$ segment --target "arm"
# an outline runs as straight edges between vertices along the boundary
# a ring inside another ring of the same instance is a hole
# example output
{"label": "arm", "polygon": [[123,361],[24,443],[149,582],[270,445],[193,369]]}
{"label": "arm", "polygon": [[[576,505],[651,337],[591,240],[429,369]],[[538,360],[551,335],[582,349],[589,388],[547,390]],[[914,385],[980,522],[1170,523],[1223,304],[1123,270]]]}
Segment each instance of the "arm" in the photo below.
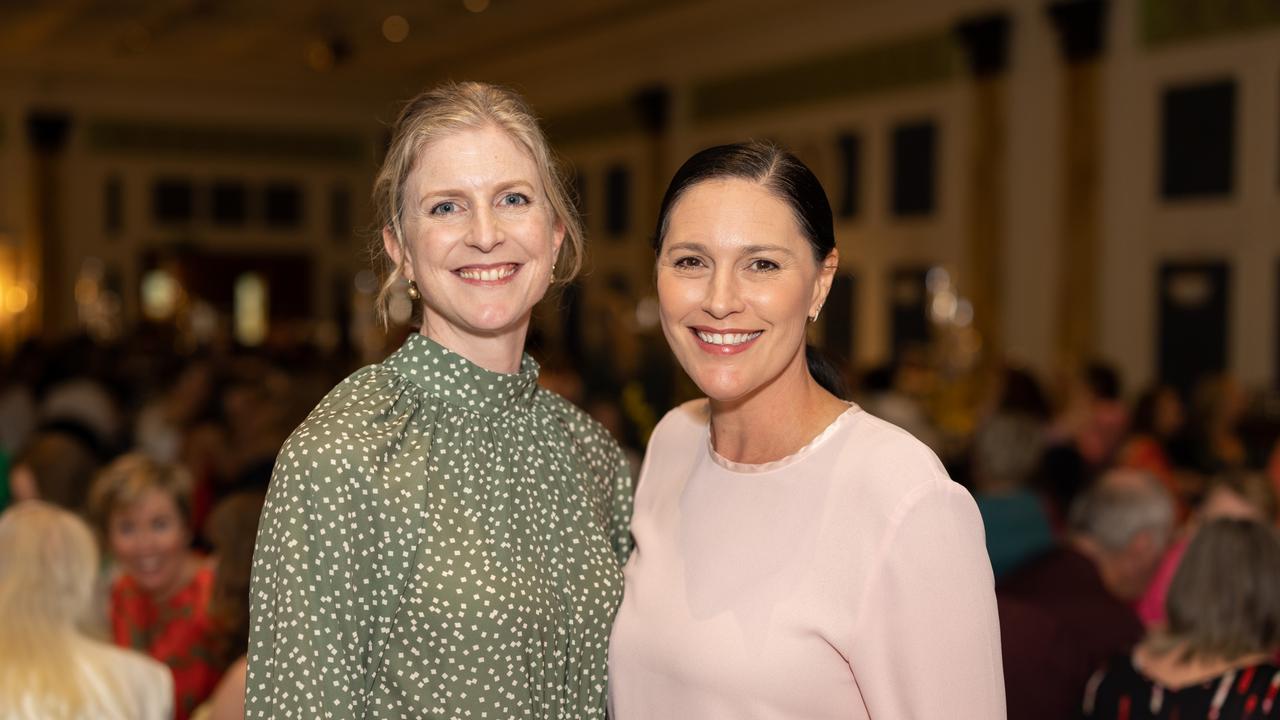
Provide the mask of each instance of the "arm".
{"label": "arm", "polygon": [[903,499],[894,514],[853,635],[849,662],[871,717],[876,720],[1002,720],[1006,715],[998,620],[992,572],[985,548],[982,521],[972,498],[959,486],[946,482],[927,482]]}

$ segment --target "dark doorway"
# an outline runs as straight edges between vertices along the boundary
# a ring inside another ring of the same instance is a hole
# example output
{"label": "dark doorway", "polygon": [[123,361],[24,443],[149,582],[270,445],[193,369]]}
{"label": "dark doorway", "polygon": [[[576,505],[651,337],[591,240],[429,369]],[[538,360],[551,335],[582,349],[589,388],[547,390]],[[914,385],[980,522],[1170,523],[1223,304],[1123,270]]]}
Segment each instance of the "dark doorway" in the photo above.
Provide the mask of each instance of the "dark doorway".
{"label": "dark doorway", "polygon": [[1201,377],[1225,370],[1228,361],[1230,272],[1226,263],[1218,261],[1205,262],[1171,262],[1160,265],[1158,280],[1159,308],[1158,367],[1161,380],[1185,392],[1190,392]]}

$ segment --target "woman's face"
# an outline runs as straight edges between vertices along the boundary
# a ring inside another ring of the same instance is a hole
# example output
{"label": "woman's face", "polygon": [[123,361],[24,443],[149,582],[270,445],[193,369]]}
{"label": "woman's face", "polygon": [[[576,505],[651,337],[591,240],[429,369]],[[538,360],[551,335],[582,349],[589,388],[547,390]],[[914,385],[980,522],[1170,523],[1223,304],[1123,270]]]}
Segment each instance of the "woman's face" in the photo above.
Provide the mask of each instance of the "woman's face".
{"label": "woman's face", "polygon": [[550,282],[553,263],[565,233],[564,225],[556,220],[535,162],[509,135],[497,127],[464,130],[433,141],[423,149],[404,186],[402,218],[403,247],[389,229],[384,231],[384,244],[393,261],[404,268],[405,278],[416,282],[424,308],[423,332],[459,352],[480,339],[525,332],[532,307],[543,297]]}
{"label": "woman's face", "polygon": [[669,213],[666,233],[657,262],[657,286],[662,327],[672,350],[689,376],[710,399],[725,402],[741,399],[770,384],[790,367],[803,368],[806,319],[819,310],[835,271],[835,251],[820,268],[788,205],[759,184],[738,179],[707,180],[687,189]]}
{"label": "woman's face", "polygon": [[117,510],[110,517],[108,525],[108,541],[115,558],[144,591],[156,597],[165,597],[179,588],[184,579],[184,572],[190,538],[187,526],[173,497],[162,490],[150,490],[131,505]]}

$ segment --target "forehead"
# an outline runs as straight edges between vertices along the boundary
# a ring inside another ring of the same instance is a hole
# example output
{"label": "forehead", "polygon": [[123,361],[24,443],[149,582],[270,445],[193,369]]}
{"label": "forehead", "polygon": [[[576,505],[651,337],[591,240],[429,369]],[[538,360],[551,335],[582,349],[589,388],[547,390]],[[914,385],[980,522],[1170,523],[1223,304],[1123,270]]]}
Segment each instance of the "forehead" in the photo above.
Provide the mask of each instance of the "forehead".
{"label": "forehead", "polygon": [[148,516],[159,514],[179,514],[177,498],[171,491],[159,486],[150,486],[130,497],[122,497],[119,503],[112,514],[116,516],[125,516],[129,517]]}
{"label": "forehead", "polygon": [[760,183],[734,178],[703,181],[693,186],[682,194],[669,214],[665,244],[675,241],[713,242],[719,244],[756,244],[766,241],[772,244],[795,244],[797,248],[807,245],[790,206]]}
{"label": "forehead", "polygon": [[427,143],[419,151],[408,181],[412,185],[420,185],[425,190],[441,187],[455,188],[486,185],[516,180],[538,184],[539,175],[538,168],[529,152],[508,133],[494,125],[487,125],[479,128],[470,128],[446,134]]}

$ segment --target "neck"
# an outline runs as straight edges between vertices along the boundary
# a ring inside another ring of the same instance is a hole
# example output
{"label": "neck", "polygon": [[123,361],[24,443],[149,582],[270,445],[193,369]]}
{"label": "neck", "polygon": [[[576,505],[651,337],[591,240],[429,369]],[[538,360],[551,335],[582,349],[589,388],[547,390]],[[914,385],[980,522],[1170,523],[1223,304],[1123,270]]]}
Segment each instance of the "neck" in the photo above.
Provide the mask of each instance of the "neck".
{"label": "neck", "polygon": [[517,372],[520,367],[529,320],[528,314],[515,330],[501,331],[488,336],[467,333],[446,322],[425,318],[419,333],[481,367],[492,372],[508,374]]}
{"label": "neck", "polygon": [[848,404],[826,391],[809,375],[803,350],[780,375],[760,388],[743,397],[731,400],[710,400],[712,442],[718,454],[732,461],[747,464],[766,463],[786,457],[801,449],[820,433],[837,417],[848,408]]}

